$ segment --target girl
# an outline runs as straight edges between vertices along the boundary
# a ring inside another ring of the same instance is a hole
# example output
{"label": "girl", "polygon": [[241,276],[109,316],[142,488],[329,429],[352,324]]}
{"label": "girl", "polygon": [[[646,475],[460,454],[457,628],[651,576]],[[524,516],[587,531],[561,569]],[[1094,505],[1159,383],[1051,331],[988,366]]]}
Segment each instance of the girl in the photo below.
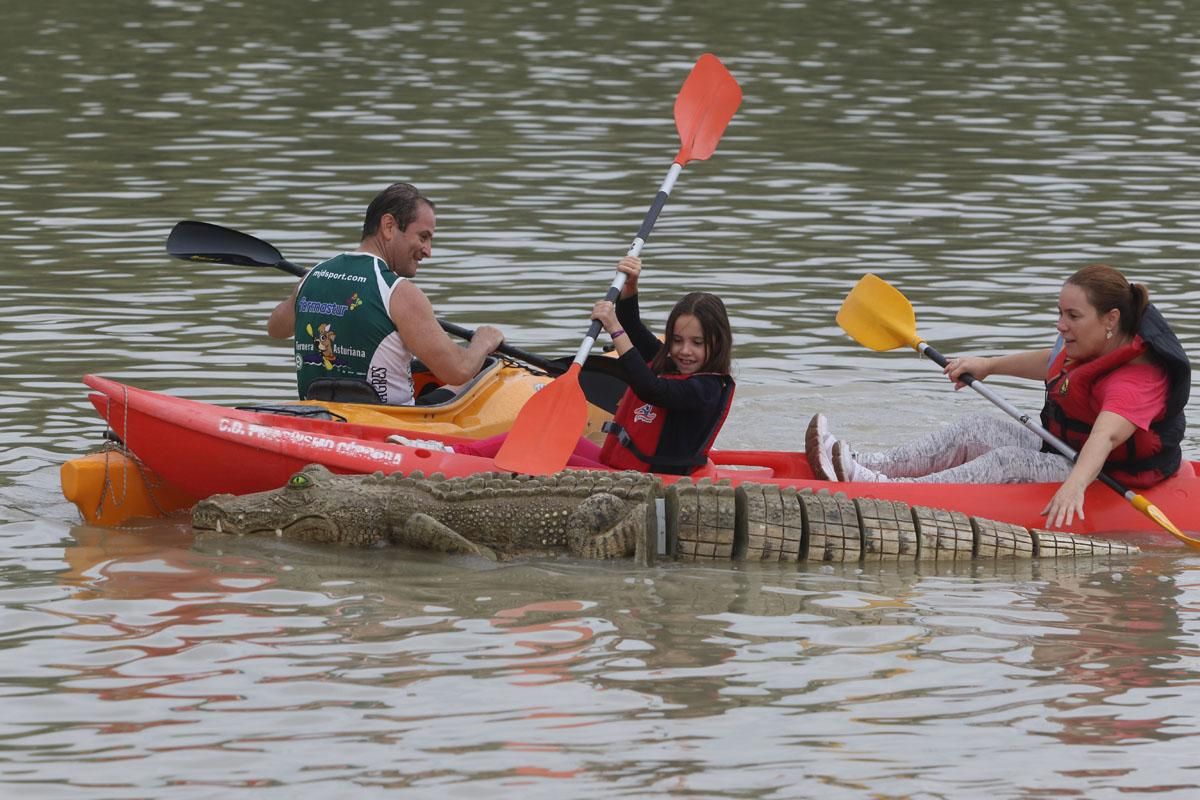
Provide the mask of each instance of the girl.
{"label": "girl", "polygon": [[[616,304],[602,299],[593,306],[592,319],[599,320],[612,341],[630,384],[605,430],[608,434],[602,448],[581,437],[567,466],[652,471],[671,474],[688,474],[706,463],[708,453],[727,414],[735,386],[731,374],[732,331],[723,302],[714,295],[695,291],[682,297],[669,314],[663,343],[641,323],[636,287],[642,264],[639,258],[627,255],[616,267],[628,276]],[[494,458],[504,440],[503,435],[468,444],[456,444],[453,451]]]}
{"label": "girl", "polygon": [[608,434],[598,459],[607,467],[686,475],[706,463],[709,450],[728,412],[735,385],[731,375],[732,334],[724,304],[715,294],[692,292],[677,301],[667,320],[664,342],[660,342],[641,322],[637,294],[637,282],[641,267],[640,259],[629,255],[620,261],[617,269],[628,276],[616,304],[603,300],[596,303],[591,318],[599,320],[611,339],[630,382],[612,421],[603,427]]}

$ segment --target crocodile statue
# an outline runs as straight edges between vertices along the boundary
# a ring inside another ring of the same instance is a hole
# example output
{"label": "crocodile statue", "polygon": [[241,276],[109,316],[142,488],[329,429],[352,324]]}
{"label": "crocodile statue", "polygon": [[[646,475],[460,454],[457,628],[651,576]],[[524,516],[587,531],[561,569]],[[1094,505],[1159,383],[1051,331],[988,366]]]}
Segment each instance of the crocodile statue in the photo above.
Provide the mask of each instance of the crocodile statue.
{"label": "crocodile statue", "polygon": [[197,503],[192,512],[193,528],[223,533],[272,535],[312,542],[364,546],[399,543],[413,548],[479,555],[493,560],[566,554],[582,558],[630,557],[636,552],[635,537],[654,529],[655,499],[661,483],[651,475],[633,472],[568,472],[542,477],[514,477],[507,473],[487,473],[447,480],[438,475],[425,480],[420,472],[409,475],[337,475],[314,463],[293,475],[282,489],[241,496],[218,495]]}
{"label": "crocodile statue", "polygon": [[[194,529],[226,534],[284,536],[304,541],[359,546],[398,544],[415,548],[476,555],[495,560],[560,555],[582,558],[633,558],[648,564],[660,555],[683,560],[741,560],[797,562],[935,561],[941,563],[982,559],[1136,554],[1137,547],[1112,540],[1022,527],[941,509],[764,484],[681,480],[667,487],[655,476],[635,472],[567,471],[542,478],[490,472],[453,480],[436,475],[337,475],[314,463],[294,475],[282,489],[241,496],[218,495],[196,504],[191,515]],[[656,506],[662,500],[662,530]]]}

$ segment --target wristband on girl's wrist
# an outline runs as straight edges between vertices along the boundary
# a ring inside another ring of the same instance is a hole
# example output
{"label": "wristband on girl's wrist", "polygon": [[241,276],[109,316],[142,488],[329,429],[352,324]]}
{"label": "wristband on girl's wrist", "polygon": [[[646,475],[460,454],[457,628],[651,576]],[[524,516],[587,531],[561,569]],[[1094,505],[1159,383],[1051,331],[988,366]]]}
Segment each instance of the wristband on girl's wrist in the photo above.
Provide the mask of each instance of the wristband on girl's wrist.
{"label": "wristband on girl's wrist", "polygon": [[622,328],[617,330],[610,333],[610,340],[615,341],[619,337],[626,334]]}

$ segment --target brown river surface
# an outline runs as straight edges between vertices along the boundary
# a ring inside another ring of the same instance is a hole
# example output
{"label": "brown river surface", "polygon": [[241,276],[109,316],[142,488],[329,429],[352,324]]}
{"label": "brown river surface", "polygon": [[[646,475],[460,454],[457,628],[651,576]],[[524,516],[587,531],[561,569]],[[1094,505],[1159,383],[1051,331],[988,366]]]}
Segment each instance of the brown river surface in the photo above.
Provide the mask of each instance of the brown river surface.
{"label": "brown river surface", "polygon": [[[913,301],[921,334],[944,353],[994,353],[1051,343],[1058,285],[1079,266],[1105,260],[1146,285],[1192,354],[1200,352],[1200,19],[1186,0],[933,0],[580,3],[117,0],[106,3],[5,1],[0,37],[0,291],[3,297],[0,403],[0,796],[37,798],[384,797],[1108,798],[1200,796],[1200,559],[1179,547],[1153,547],[1138,558],[934,567],[637,566],[561,561],[499,565],[395,551],[361,552],[197,536],[182,522],[111,531],[85,527],[59,492],[58,465],[98,444],[102,430],[79,379],[87,372],[212,403],[291,396],[291,349],[265,337],[265,318],[292,280],[274,271],[171,261],[163,245],[178,219],[213,221],[262,236],[303,266],[354,245],[366,201],[390,181],[411,180],[439,204],[437,241],[418,278],[441,316],[463,325],[498,324],[513,345],[552,357],[572,353],[678,147],[671,105],[698,55],[716,52],[742,84],[746,98],[711,160],[687,165],[644,251],[643,308],[658,325],[684,288],[724,296],[735,324],[738,395],[720,446],[800,448],[808,416],[821,409],[860,444],[890,444],[974,410],[1000,413],[972,392],[954,393],[928,360],[860,348],[834,324],[837,307],[862,273],[878,272]],[[994,387],[1019,408],[1040,407],[1038,387],[997,380]],[[1200,427],[1192,423],[1184,454],[1200,459]]]}

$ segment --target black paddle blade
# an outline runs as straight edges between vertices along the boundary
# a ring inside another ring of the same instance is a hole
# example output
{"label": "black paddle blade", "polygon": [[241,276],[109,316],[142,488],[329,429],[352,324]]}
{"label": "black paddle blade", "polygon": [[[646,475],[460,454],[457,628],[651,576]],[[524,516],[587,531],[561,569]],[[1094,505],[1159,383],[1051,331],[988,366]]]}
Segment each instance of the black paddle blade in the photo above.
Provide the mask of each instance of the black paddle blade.
{"label": "black paddle blade", "polygon": [[176,223],[167,240],[167,252],[174,257],[185,260],[248,266],[258,266],[276,268],[298,276],[305,274],[305,270],[288,262],[274,246],[253,236],[215,224],[189,220]]}

